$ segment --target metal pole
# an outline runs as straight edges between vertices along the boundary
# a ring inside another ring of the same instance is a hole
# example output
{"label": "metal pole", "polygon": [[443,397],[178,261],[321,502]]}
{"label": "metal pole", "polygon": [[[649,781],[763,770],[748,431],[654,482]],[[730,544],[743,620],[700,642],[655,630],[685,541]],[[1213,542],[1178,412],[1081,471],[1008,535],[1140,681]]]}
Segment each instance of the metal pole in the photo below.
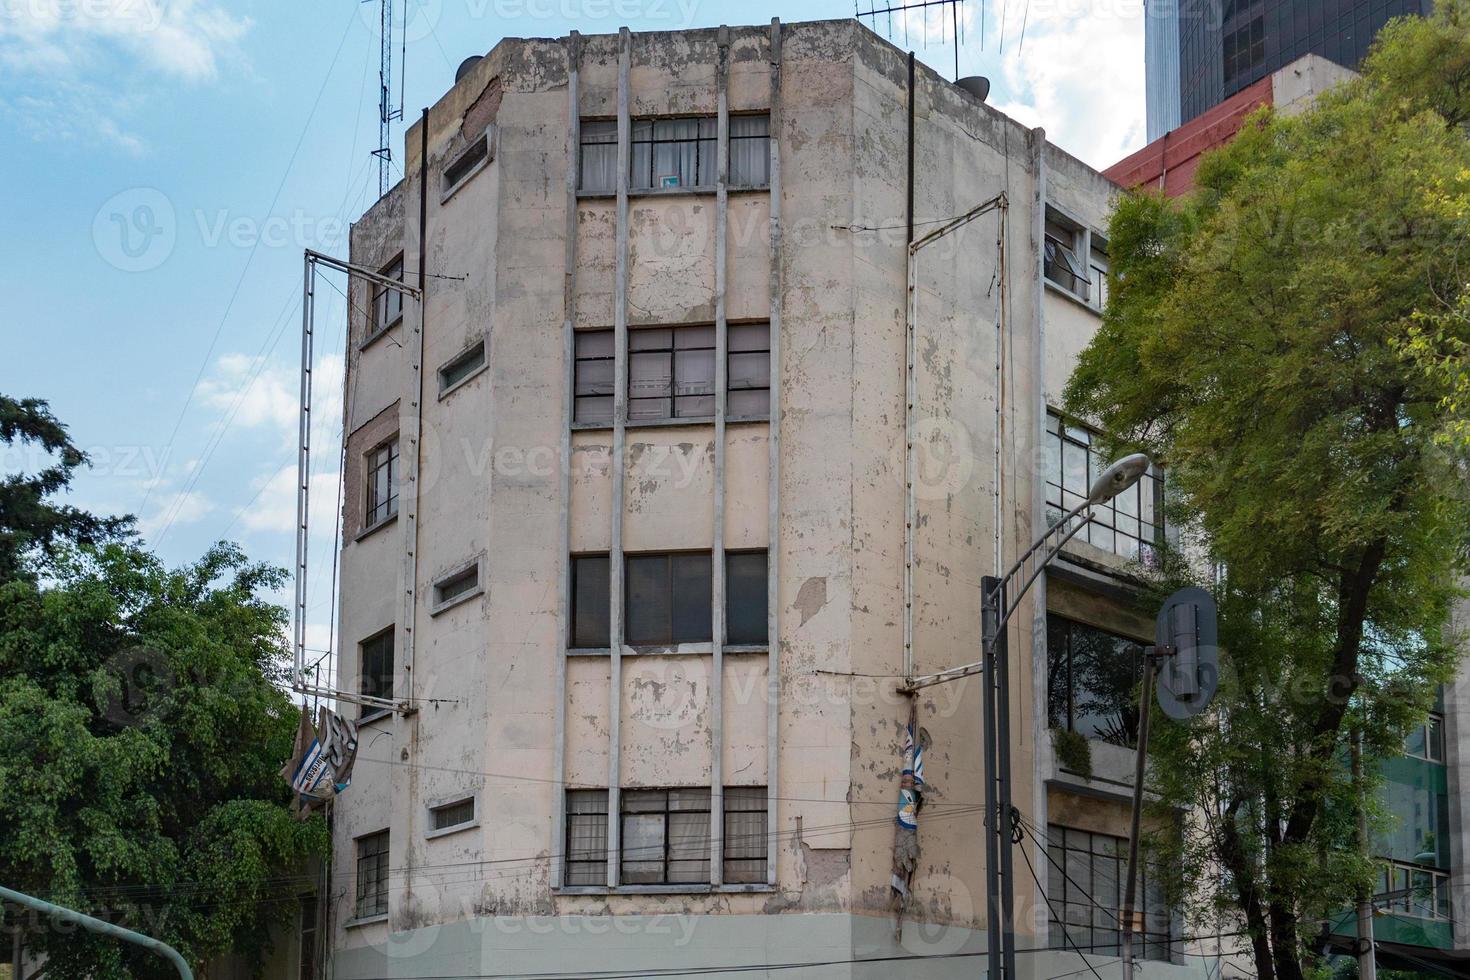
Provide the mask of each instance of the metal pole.
{"label": "metal pole", "polygon": [[1139,732],[1136,754],[1126,882],[1122,914],[1122,980],[1133,980],[1134,972],[1132,951],[1133,921],[1136,893],[1135,889],[1149,728],[1150,709],[1153,681],[1159,655],[1156,647],[1148,647],[1144,653],[1144,668],[1140,699]]}
{"label": "metal pole", "polygon": [[[1376,957],[1371,890],[1365,890],[1360,894],[1357,906],[1357,949],[1360,980],[1376,980]],[[1362,781],[1361,732],[1355,728],[1350,742],[1352,774],[1358,822],[1358,843],[1361,853],[1367,855],[1369,842],[1366,811],[1363,805]]]}
{"label": "metal pole", "polygon": [[0,886],[0,898],[31,908],[70,924],[78,925],[87,930],[124,941],[156,953],[168,960],[176,969],[183,980],[195,980],[188,964],[177,950],[161,941],[87,915]]}
{"label": "metal pole", "polygon": [[982,601],[981,619],[982,637],[982,703],[985,853],[986,879],[987,978],[993,980],[1002,976],[1002,957],[1003,943],[999,902],[1001,888],[999,863],[996,768],[997,729],[994,677],[994,647],[1001,615],[997,579],[987,576],[981,579]]}
{"label": "metal pole", "polygon": [[[1012,809],[1010,765],[1009,664],[1008,630],[1001,626],[993,639],[996,660],[994,701],[996,708],[997,730],[996,734],[997,790],[996,824],[995,838],[1000,858],[999,874],[1002,941],[1002,967],[1005,980],[1015,980],[1016,974],[1014,922],[1013,847],[1010,824]],[[1004,581],[997,583],[994,605],[997,609],[1009,612]]]}

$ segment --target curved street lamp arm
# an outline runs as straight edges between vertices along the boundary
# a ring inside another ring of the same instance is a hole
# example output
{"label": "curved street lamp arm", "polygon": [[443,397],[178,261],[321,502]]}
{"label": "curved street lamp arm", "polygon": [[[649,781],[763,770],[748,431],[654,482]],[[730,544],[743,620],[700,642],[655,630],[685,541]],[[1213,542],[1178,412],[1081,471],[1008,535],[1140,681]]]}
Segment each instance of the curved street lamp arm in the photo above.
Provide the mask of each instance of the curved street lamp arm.
{"label": "curved street lamp arm", "polygon": [[64,922],[80,926],[84,929],[124,941],[156,953],[166,959],[174,966],[182,980],[195,980],[188,964],[180,953],[171,946],[157,939],[143,935],[105,921],[4,887],[0,887],[0,898],[35,910]]}

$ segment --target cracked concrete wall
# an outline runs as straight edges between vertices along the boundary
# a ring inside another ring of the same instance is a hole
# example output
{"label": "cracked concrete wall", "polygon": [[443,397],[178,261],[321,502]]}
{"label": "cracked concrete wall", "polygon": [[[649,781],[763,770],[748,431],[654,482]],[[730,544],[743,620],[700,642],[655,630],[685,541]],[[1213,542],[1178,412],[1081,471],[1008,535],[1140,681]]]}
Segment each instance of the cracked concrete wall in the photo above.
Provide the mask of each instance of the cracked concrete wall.
{"label": "cracked concrete wall", "polygon": [[[609,550],[615,473],[624,480],[623,545],[627,551],[707,549],[714,545],[714,426],[629,427],[625,461],[611,460],[611,430],[572,432],[568,498],[560,495],[560,449],[567,426],[563,318],[568,110],[566,48],[554,40],[504,40],[430,111],[429,271],[464,278],[428,282],[422,505],[418,540],[415,695],[450,701],[369,729],[359,780],[339,806],[338,871],[350,885],[351,834],[392,826],[393,929],[480,915],[681,912],[762,915],[799,911],[886,918],[899,754],[908,702],[895,691],[903,666],[906,68],[904,54],[850,20],[784,26],[781,140],[783,206],[779,570],[777,885],[770,894],[554,894],[548,880],[560,779],[577,788],[606,786],[612,737],[610,661],[590,656],[567,657],[565,690],[557,689],[562,510],[568,511],[571,552]],[[916,669],[922,673],[978,659],[979,579],[1030,541],[1034,470],[1030,433],[1064,366],[1097,325],[1043,297],[1032,219],[1038,135],[919,67],[916,215],[920,233],[1004,190],[1011,204],[1004,234],[1009,276],[999,468],[997,472],[997,214],[920,253],[917,375],[918,465],[914,630]],[[725,653],[717,730],[711,655],[689,649],[625,658],[616,700],[623,786],[708,786],[718,740],[724,785],[766,784],[768,671],[765,654]],[[984,921],[979,815],[979,683],[975,681],[925,691],[919,714],[933,741],[914,913],[922,921],[978,928]],[[715,315],[716,207],[714,194],[636,194],[628,212],[629,323],[709,323]],[[715,113],[716,31],[631,36],[630,106],[633,117]],[[768,425],[730,423],[725,434],[725,548],[770,547]],[[725,246],[730,321],[770,316],[769,193],[731,192]],[[575,199],[574,328],[613,327],[617,208],[608,196]],[[343,636],[394,613],[405,541],[398,527],[344,549]],[[1023,607],[1011,631],[1016,800],[1027,800],[1046,754],[1032,743],[1036,694],[1029,665],[1031,610]],[[770,32],[764,27],[730,31],[728,90],[732,113],[769,107]],[[590,119],[616,116],[619,37],[582,38],[579,111]],[[1042,150],[1070,212],[1101,222],[1112,185],[1049,147]],[[408,270],[417,262],[418,122],[407,133],[406,182],[373,218],[401,225]],[[446,201],[439,201],[439,169],[493,113],[495,159]],[[435,573],[483,553],[486,594],[431,617],[427,597]],[[403,383],[412,347],[377,346],[353,371],[412,410],[417,396]],[[480,827],[426,840],[426,801],[469,790],[480,793]],[[434,369],[483,336],[490,368],[440,401]],[[337,924],[338,947],[383,944],[389,926]],[[447,868],[472,860],[508,862],[502,871],[455,876]],[[563,770],[554,772],[558,700],[566,720]],[[1048,343],[1045,379],[1033,372],[1043,319]],[[364,230],[353,256],[385,247]],[[1025,899],[1017,905],[1023,932],[1037,912]]]}

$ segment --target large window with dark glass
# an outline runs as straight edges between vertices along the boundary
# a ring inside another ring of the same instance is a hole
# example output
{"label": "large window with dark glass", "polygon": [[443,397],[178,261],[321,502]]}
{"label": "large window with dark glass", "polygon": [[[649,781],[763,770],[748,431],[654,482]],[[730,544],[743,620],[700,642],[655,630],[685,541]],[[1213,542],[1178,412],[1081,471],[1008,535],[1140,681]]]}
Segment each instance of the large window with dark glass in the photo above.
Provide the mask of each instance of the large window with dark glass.
{"label": "large window with dark glass", "polygon": [[[631,553],[624,556],[624,642],[633,646],[670,646],[681,643],[709,643],[713,634],[711,554],[707,551],[660,553]],[[767,641],[767,551],[727,551],[725,584],[726,642],[737,646],[764,645]],[[610,566],[607,554],[572,555],[571,561],[570,647],[578,649],[607,649],[610,645]]]}
{"label": "large window with dark glass", "polygon": [[[716,341],[713,324],[658,328],[640,328],[628,331],[628,419],[643,422],[671,419],[709,419],[715,415]],[[736,419],[765,418],[770,412],[770,360],[769,323],[730,324],[727,334],[727,416]],[[575,338],[574,389],[574,422],[609,425],[613,420],[615,385],[615,339],[613,330],[578,331]]]}
{"label": "large window with dark glass", "polygon": [[[1163,539],[1163,472],[1152,465],[1141,480],[1106,503],[1092,508],[1092,519],[1077,537],[1120,557],[1148,562]],[[1043,445],[1045,454],[1047,518],[1050,525],[1085,500],[1092,482],[1110,463],[1095,445],[1095,432],[1048,412]]]}
{"label": "large window with dark glass", "polygon": [[1124,746],[1136,745],[1138,721],[1138,685],[1141,680],[1143,643],[1053,614],[1048,614],[1048,710],[1050,726],[1074,731],[1084,736]]}
{"label": "large window with dark glass", "polygon": [[1263,16],[1258,16],[1224,35],[1222,56],[1224,81],[1227,85],[1237,78],[1246,74],[1265,61],[1265,21]]}
{"label": "large window with dark glass", "polygon": [[710,554],[706,552],[687,553],[633,554],[625,556],[625,640],[629,645],[646,646],[711,641],[712,631]]}
{"label": "large window with dark glass", "polygon": [[[1077,949],[1090,954],[1120,956],[1122,910],[1128,846],[1127,839],[1050,824],[1048,828],[1048,887],[1046,891],[1050,915],[1049,947]],[[1169,961],[1171,954],[1172,919],[1158,867],[1147,860],[1141,862],[1134,912],[1135,951],[1148,960]]]}

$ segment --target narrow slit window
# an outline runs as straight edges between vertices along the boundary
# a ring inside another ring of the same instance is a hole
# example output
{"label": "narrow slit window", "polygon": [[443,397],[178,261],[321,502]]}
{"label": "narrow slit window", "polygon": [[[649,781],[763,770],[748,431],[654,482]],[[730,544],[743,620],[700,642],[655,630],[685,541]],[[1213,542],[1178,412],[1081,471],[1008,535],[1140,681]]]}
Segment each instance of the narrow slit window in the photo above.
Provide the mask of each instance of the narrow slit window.
{"label": "narrow slit window", "polygon": [[617,120],[582,120],[580,126],[580,144],[579,189],[591,193],[611,193],[617,190]]}
{"label": "narrow slit window", "polygon": [[435,806],[430,809],[431,831],[443,831],[472,824],[476,821],[475,797],[471,796]]}
{"label": "narrow slit window", "polygon": [[435,582],[433,589],[434,607],[436,611],[480,591],[480,571],[478,559],[475,562]]}
{"label": "narrow slit window", "polygon": [[605,554],[572,556],[571,609],[571,628],[570,647],[582,649],[607,649],[610,645],[610,601],[609,557]]}
{"label": "narrow slit window", "polygon": [[485,345],[482,339],[458,355],[438,370],[440,395],[444,394],[480,371],[486,365]]}
{"label": "narrow slit window", "polygon": [[441,197],[446,198],[456,190],[488,160],[490,131],[486,131],[467,146],[461,154],[444,168],[442,175],[442,184]]}
{"label": "narrow slit window", "polygon": [[770,323],[730,324],[727,329],[727,415],[736,418],[755,418],[768,417],[770,413]]}

